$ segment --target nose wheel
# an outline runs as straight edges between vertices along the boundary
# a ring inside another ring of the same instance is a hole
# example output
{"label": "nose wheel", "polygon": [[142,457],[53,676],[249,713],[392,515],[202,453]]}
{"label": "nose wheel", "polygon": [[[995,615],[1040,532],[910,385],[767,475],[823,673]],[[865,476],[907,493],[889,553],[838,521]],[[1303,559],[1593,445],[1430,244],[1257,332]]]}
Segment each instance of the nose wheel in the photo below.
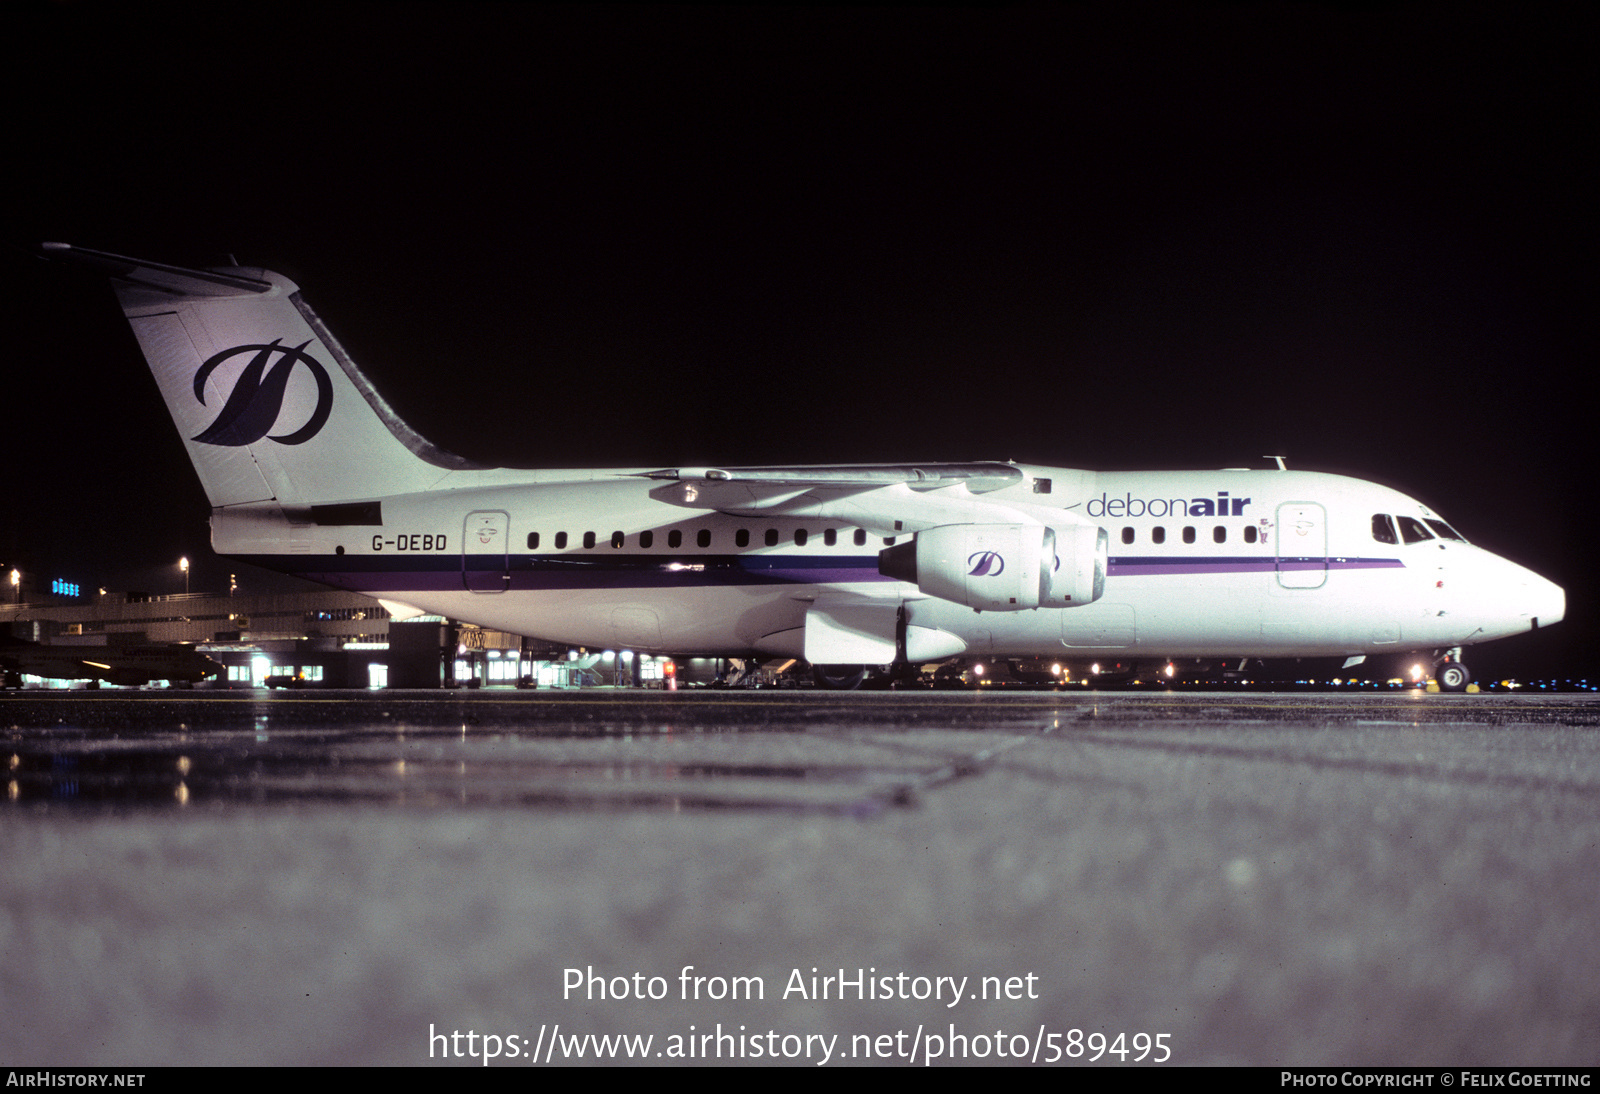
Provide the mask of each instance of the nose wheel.
{"label": "nose wheel", "polygon": [[1444,659],[1437,663],[1435,670],[1435,679],[1442,692],[1464,692],[1472,679],[1471,673],[1460,659],[1460,651],[1458,647],[1447,652]]}

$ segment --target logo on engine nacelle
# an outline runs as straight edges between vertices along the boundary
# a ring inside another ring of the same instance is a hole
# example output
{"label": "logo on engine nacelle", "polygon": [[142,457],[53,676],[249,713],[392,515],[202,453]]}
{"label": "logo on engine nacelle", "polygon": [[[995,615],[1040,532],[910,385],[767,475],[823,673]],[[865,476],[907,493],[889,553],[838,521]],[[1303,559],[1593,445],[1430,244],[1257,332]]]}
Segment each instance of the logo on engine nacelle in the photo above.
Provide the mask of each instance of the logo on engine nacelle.
{"label": "logo on engine nacelle", "polygon": [[1003,572],[1006,566],[1002,555],[994,551],[981,551],[971,554],[967,561],[969,568],[968,576],[997,576]]}

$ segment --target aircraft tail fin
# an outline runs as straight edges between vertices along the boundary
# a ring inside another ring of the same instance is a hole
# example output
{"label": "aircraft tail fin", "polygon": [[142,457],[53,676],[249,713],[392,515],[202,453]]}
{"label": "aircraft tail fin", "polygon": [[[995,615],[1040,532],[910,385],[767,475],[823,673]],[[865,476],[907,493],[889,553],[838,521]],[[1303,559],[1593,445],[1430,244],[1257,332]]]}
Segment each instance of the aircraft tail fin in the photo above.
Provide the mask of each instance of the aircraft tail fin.
{"label": "aircraft tail fin", "polygon": [[436,447],[412,431],[379,396],[289,279],[267,270],[233,267],[194,269],[175,267],[48,242],[40,248],[45,256],[73,261],[108,274],[213,507],[274,500],[285,506],[366,499],[429,489],[451,472],[481,467]]}

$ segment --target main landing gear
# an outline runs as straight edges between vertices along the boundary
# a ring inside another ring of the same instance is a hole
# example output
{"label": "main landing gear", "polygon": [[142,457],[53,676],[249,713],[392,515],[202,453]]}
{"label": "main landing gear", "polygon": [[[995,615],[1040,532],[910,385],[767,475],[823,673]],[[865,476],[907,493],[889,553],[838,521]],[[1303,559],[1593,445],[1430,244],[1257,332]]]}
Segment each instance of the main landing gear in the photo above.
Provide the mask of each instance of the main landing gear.
{"label": "main landing gear", "polygon": [[863,665],[814,665],[812,667],[814,683],[820,688],[831,690],[855,690],[861,687],[867,676],[867,668]]}
{"label": "main landing gear", "polygon": [[918,686],[919,676],[918,667],[901,661],[887,665],[812,665],[813,682],[819,688],[827,690],[857,690],[864,686],[875,689],[884,688],[896,689]]}

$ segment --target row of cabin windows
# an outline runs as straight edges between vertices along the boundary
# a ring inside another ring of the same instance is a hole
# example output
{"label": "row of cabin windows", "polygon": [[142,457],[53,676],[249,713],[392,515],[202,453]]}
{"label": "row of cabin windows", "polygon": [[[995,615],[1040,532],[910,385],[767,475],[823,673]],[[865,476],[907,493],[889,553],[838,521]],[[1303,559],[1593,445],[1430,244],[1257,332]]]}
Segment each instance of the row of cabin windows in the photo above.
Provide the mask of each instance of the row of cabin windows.
{"label": "row of cabin windows", "polygon": [[[1372,537],[1379,542],[1393,545],[1403,541],[1407,545],[1433,539],[1437,537],[1465,542],[1463,537],[1442,520],[1430,518],[1419,519],[1403,515],[1396,517],[1381,513],[1372,515],[1371,522]],[[1398,536],[1396,527],[1398,521]]]}
{"label": "row of cabin windows", "polygon": [[[677,549],[683,546],[684,533],[682,529],[671,529],[666,534],[665,540],[667,549]],[[638,548],[648,550],[655,546],[655,531],[648,530],[638,533],[636,540]],[[709,548],[713,541],[711,528],[701,528],[696,532],[695,543],[698,548]],[[735,547],[747,548],[752,540],[749,528],[738,528],[734,535]],[[838,528],[827,528],[821,533],[824,545],[831,547],[838,545]],[[810,541],[808,529],[798,528],[792,534],[793,545],[804,546]],[[765,546],[777,546],[781,540],[777,529],[767,528],[763,537]],[[569,541],[568,533],[564,531],[553,534],[553,545],[556,550],[566,549]],[[619,530],[610,535],[610,547],[620,549],[626,545],[627,535]],[[539,548],[541,540],[540,532],[530,532],[527,536],[527,549],[531,551]],[[584,532],[581,540],[583,548],[595,548],[597,541],[596,532]],[[853,534],[853,544],[858,547],[865,546],[868,538],[865,530],[857,528]],[[884,545],[893,545],[896,537],[883,537]]]}
{"label": "row of cabin windows", "polygon": [[[1442,520],[1427,518],[1421,520],[1405,515],[1374,514],[1370,520],[1373,540],[1388,544],[1423,542],[1437,537],[1465,542],[1463,537]],[[666,546],[670,549],[680,548],[683,543],[683,530],[674,528],[666,533]],[[648,550],[654,546],[655,532],[647,529],[637,535],[637,547]],[[709,549],[713,538],[710,528],[700,528],[696,534],[696,546]],[[735,530],[735,547],[744,548],[750,546],[751,534],[747,527]],[[1256,544],[1260,538],[1255,525],[1245,525],[1241,536],[1246,544]],[[1157,525],[1150,530],[1150,542],[1159,545],[1166,542],[1166,528]],[[779,545],[780,535],[776,528],[767,528],[762,539],[767,547]],[[824,544],[830,547],[838,545],[838,528],[826,528],[822,534]],[[1182,543],[1193,544],[1198,540],[1195,526],[1184,526],[1181,530]],[[1226,543],[1227,526],[1215,525],[1210,536],[1215,544]],[[802,527],[791,533],[795,546],[806,546],[810,534]],[[1125,525],[1121,530],[1121,543],[1132,544],[1136,541],[1136,529]],[[615,530],[610,536],[610,546],[619,549],[625,546],[626,534]],[[568,547],[568,532],[562,531],[554,534],[554,547],[559,550]],[[865,530],[858,528],[853,531],[853,544],[858,547],[866,546],[867,534]],[[582,543],[583,548],[595,548],[597,541],[596,532],[583,532]],[[537,550],[540,544],[540,532],[529,532],[527,538],[528,550]],[[884,545],[893,545],[896,537],[883,537]]]}
{"label": "row of cabin windows", "polygon": [[[1156,526],[1150,530],[1150,541],[1155,544],[1164,544],[1166,540],[1166,529],[1162,526]],[[1214,543],[1221,544],[1227,542],[1227,528],[1221,525],[1213,526],[1211,537]],[[1182,543],[1193,544],[1197,541],[1197,529],[1193,526],[1184,526],[1181,531]],[[1243,530],[1244,542],[1252,544],[1258,542],[1258,531],[1254,525],[1246,525]],[[1121,543],[1126,544],[1133,544],[1136,539],[1135,528],[1126,526],[1121,529]]]}
{"label": "row of cabin windows", "polygon": [[[683,546],[683,529],[670,529],[665,536],[667,549],[677,549]],[[702,549],[711,547],[714,538],[710,528],[701,528],[696,532],[695,545]],[[655,531],[648,530],[638,533],[636,542],[640,549],[649,550],[655,546]],[[735,547],[744,549],[750,545],[751,535],[749,528],[738,528],[734,535]],[[763,536],[763,543],[770,548],[780,544],[780,532],[774,528],[767,528]],[[838,528],[829,528],[822,531],[823,544],[832,548],[838,544]],[[809,541],[808,529],[800,528],[791,533],[794,546],[805,546]],[[1181,531],[1182,543],[1193,544],[1198,540],[1195,526],[1184,526]],[[553,545],[556,550],[567,549],[570,537],[565,531],[554,533]],[[1244,543],[1258,543],[1259,536],[1256,526],[1246,525],[1242,533]],[[610,535],[610,547],[620,549],[626,546],[626,534],[619,530]],[[1218,525],[1213,527],[1211,539],[1218,544],[1227,542],[1227,527]],[[1155,545],[1166,542],[1166,529],[1160,525],[1151,529],[1150,538]],[[591,531],[583,533],[581,540],[583,549],[593,549],[598,541],[597,533]],[[856,547],[865,547],[868,538],[866,530],[854,529],[852,540]],[[530,551],[539,549],[542,535],[536,531],[527,534],[527,547]],[[1121,543],[1132,544],[1136,539],[1135,528],[1124,526],[1121,530]],[[886,546],[893,545],[896,537],[882,537]],[[1373,531],[1377,537],[1376,523]]]}
{"label": "row of cabin windows", "polygon": [[[1372,537],[1379,542],[1389,544],[1412,544],[1438,538],[1465,542],[1464,538],[1444,521],[1433,518],[1418,519],[1404,514],[1397,517],[1386,514],[1374,514],[1371,519]],[[1259,541],[1257,527],[1247,524],[1242,533],[1244,542],[1253,544]],[[1227,528],[1218,524],[1212,528],[1212,541],[1219,544],[1227,541]],[[1121,543],[1132,544],[1136,541],[1136,529],[1126,526],[1121,529]],[[1166,539],[1165,527],[1158,526],[1151,529],[1151,542],[1162,545]],[[1197,533],[1193,525],[1182,528],[1182,542],[1192,544],[1196,542]]]}

